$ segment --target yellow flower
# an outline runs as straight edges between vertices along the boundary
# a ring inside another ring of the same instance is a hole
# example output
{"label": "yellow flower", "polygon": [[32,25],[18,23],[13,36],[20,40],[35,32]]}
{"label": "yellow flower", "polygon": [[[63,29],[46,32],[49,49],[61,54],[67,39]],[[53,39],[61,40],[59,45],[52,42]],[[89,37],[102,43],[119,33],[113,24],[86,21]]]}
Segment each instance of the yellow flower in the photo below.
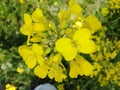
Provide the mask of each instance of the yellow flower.
{"label": "yellow flower", "polygon": [[58,13],[58,17],[60,22],[60,26],[61,28],[65,28],[66,25],[69,19],[70,14],[69,10],[60,10]]}
{"label": "yellow flower", "polygon": [[87,28],[89,28],[90,29],[92,34],[96,32],[97,30],[101,28],[101,22],[97,19],[99,18],[94,17],[96,16],[90,15],[85,19]]}
{"label": "yellow flower", "polygon": [[34,12],[32,14],[32,18],[35,23],[33,23],[34,29],[34,31],[44,31],[48,29],[49,24],[47,19],[43,14],[42,10],[40,8],[36,8]]}
{"label": "yellow flower", "polygon": [[87,76],[91,76],[93,73],[93,67],[86,59],[79,55],[78,54],[74,61],[71,61],[70,64],[70,69],[69,76],[72,78],[77,78],[78,75],[84,76],[83,75]]}
{"label": "yellow flower", "polygon": [[44,2],[42,1],[44,0],[40,0],[40,3]]}
{"label": "yellow flower", "polygon": [[6,84],[5,88],[7,88],[4,90],[16,90],[18,88],[10,84]]}
{"label": "yellow flower", "polygon": [[84,75],[88,76],[93,74],[93,67],[86,59],[79,55],[76,57],[77,64],[78,62],[79,66],[79,69],[80,67],[79,73],[81,76]]}
{"label": "yellow flower", "polygon": [[24,0],[19,0],[22,5],[24,2]]}
{"label": "yellow flower", "polygon": [[44,60],[42,56],[41,55],[43,54],[43,50],[41,46],[37,44],[33,44],[32,47],[28,47],[24,45],[22,46],[20,46],[18,50],[20,54],[23,58],[26,64],[26,66],[27,64],[29,68],[34,68],[34,67],[38,61],[39,64],[43,64]]}
{"label": "yellow flower", "polygon": [[71,7],[67,10],[60,10],[58,13],[58,17],[60,21],[60,26],[61,28],[65,28],[67,24],[67,22],[69,22],[71,20],[77,19],[78,17],[82,15],[82,9],[79,4],[73,4],[69,6]]}
{"label": "yellow flower", "polygon": [[77,54],[77,50],[76,49],[73,45],[71,39],[67,38],[60,38],[60,40],[59,38],[55,44],[56,50],[60,52],[61,54],[62,52],[62,56],[63,55],[65,59],[69,61],[74,59]]}
{"label": "yellow flower", "polygon": [[64,90],[64,84],[60,84],[58,85],[57,86],[58,90]]}
{"label": "yellow flower", "polygon": [[48,22],[46,18],[43,14],[42,10],[40,8],[36,8],[34,12],[32,14],[32,18],[35,23],[41,23],[45,25],[46,24],[48,24]]}
{"label": "yellow flower", "polygon": [[79,52],[86,53],[84,54],[89,54],[95,52],[96,48],[96,46],[93,40],[91,40],[91,35],[90,30],[89,30],[85,28],[80,28],[82,29],[77,30],[73,36],[73,39],[77,45],[76,46]]}
{"label": "yellow flower", "polygon": [[18,66],[17,71],[18,73],[22,74],[24,71],[24,69],[19,67]]}
{"label": "yellow flower", "polygon": [[[57,51],[61,53],[62,53],[63,57],[64,55],[65,60],[69,61],[74,59],[76,56],[78,51],[83,53],[88,54],[95,52],[96,48],[96,46],[93,40],[91,40],[91,34],[89,30],[85,28],[82,28],[78,30],[74,33],[73,38],[74,43],[73,41],[72,43],[72,40],[68,38],[61,38],[57,40],[55,46]],[[75,46],[76,44],[76,48]]]}
{"label": "yellow flower", "polygon": [[104,16],[108,15],[109,11],[108,8],[104,7],[105,8],[102,8],[101,12],[103,16]]}

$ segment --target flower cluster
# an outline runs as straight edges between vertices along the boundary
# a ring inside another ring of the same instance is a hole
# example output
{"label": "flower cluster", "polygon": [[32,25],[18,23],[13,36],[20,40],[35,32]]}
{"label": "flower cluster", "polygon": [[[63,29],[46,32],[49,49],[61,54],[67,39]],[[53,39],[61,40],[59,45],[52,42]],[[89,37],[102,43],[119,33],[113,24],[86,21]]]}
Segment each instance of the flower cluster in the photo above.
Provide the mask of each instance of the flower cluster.
{"label": "flower cluster", "polygon": [[101,12],[103,16],[107,16],[109,13],[109,15],[113,15],[113,17],[116,13],[118,15],[120,12],[120,0],[106,0],[105,7],[104,6],[101,10]]}
{"label": "flower cluster", "polygon": [[120,0],[107,0],[107,2],[110,6],[110,8],[115,9],[120,9]]}
{"label": "flower cluster", "polygon": [[46,78],[47,76],[51,79],[53,79],[58,82],[62,82],[63,80],[67,78],[68,67],[63,63],[68,63],[70,68],[69,72],[69,76],[72,78],[77,78],[78,75],[93,76],[94,68],[95,70],[94,65],[82,56],[82,54],[90,54],[96,52],[97,48],[97,46],[94,40],[93,39],[93,34],[98,30],[101,28],[101,24],[99,20],[93,15],[90,15],[86,17],[82,14],[82,9],[80,5],[70,0],[67,8],[61,9],[58,13],[58,24],[53,21],[48,19],[44,16],[43,12],[40,8],[36,8],[36,10],[30,15],[26,13],[24,15],[24,20],[25,24],[20,28],[20,32],[25,35],[27,36],[27,44],[25,45],[20,46],[18,50],[28,68],[34,69],[34,73],[40,78]]}
{"label": "flower cluster", "polygon": [[120,62],[118,61],[120,60],[116,61],[117,59],[117,55],[119,54],[120,50],[120,42],[117,38],[115,39],[114,40],[114,41],[111,40],[106,37],[105,32],[106,31],[103,30],[99,31],[99,32],[97,36],[95,34],[94,38],[95,38],[98,49],[95,53],[90,54],[91,59],[95,61],[94,64],[94,68],[95,66],[97,70],[95,71],[94,72],[95,77],[97,74],[98,78],[98,82],[99,82],[101,86],[106,86],[111,83],[119,86],[120,82],[119,81],[119,73],[118,71]]}
{"label": "flower cluster", "polygon": [[[120,73],[119,73],[120,62],[117,62],[116,64],[113,64],[113,63],[107,63],[105,62],[103,64],[104,65],[104,68],[105,70],[104,70],[104,74],[100,73],[99,78],[98,78],[98,82],[100,82],[100,84],[101,86],[106,86],[107,84],[112,83],[117,85],[120,86]],[[105,74],[105,75],[104,75]]]}

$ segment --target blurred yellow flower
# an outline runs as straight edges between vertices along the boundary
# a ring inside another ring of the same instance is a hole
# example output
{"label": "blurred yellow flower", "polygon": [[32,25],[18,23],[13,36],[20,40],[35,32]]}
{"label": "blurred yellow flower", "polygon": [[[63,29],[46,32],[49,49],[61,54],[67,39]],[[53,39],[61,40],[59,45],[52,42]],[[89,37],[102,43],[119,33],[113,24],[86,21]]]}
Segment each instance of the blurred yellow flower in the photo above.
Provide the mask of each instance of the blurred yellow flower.
{"label": "blurred yellow flower", "polygon": [[66,90],[64,88],[64,84],[61,84],[57,85],[58,90]]}
{"label": "blurred yellow flower", "polygon": [[22,5],[24,2],[24,0],[19,0]]}
{"label": "blurred yellow flower", "polygon": [[103,16],[104,16],[108,15],[109,11],[108,8],[104,7],[105,8],[102,8],[101,12]]}
{"label": "blurred yellow flower", "polygon": [[58,17],[60,22],[60,26],[61,28],[65,28],[66,25],[68,20],[69,20],[70,13],[69,10],[60,10],[58,13]]}
{"label": "blurred yellow flower", "polygon": [[17,87],[14,86],[10,84],[6,84],[5,87],[6,89],[4,90],[17,90]]}
{"label": "blurred yellow flower", "polygon": [[79,16],[82,14],[82,9],[79,4],[72,4],[74,5],[70,6],[71,15],[76,16],[74,17]]}
{"label": "blurred yellow flower", "polygon": [[17,67],[17,72],[21,74],[24,72],[24,69],[20,67]]}
{"label": "blurred yellow flower", "polygon": [[44,0],[40,0],[40,3],[44,2],[42,1]]}

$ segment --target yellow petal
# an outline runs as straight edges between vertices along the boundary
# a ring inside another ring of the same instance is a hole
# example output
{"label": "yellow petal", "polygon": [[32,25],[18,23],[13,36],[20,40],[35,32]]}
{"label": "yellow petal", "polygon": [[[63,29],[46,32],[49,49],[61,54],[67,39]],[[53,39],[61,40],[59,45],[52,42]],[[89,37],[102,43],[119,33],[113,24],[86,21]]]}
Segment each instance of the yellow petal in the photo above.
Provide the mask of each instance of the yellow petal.
{"label": "yellow petal", "polygon": [[57,74],[55,78],[55,81],[60,82],[62,82],[64,78],[65,80],[66,76],[65,74],[61,72],[62,73]]}
{"label": "yellow petal", "polygon": [[80,42],[79,43],[77,46],[78,51],[83,53],[88,54],[92,53],[96,51],[96,43],[95,45],[94,41],[90,40],[84,40],[86,41]]}
{"label": "yellow petal", "polygon": [[69,10],[60,10],[58,13],[58,17],[60,22],[60,26],[61,28],[65,28],[67,23],[68,22],[70,13]]}
{"label": "yellow petal", "polygon": [[47,75],[48,71],[48,68],[46,66],[42,65],[40,65],[36,66],[36,68],[34,70],[35,75],[39,77],[40,78],[44,79]]}
{"label": "yellow petal", "polygon": [[24,25],[20,28],[20,32],[25,35],[31,35],[33,31],[33,29],[32,25],[26,26],[28,25]]}
{"label": "yellow petal", "polygon": [[62,53],[62,54],[67,61],[73,60],[77,54],[77,50],[76,49],[73,45],[71,41],[71,39],[67,38],[61,38],[57,40],[55,46],[57,51],[61,53]]}
{"label": "yellow petal", "polygon": [[17,72],[21,74],[24,72],[24,69],[20,67],[17,67]]}
{"label": "yellow petal", "polygon": [[45,64],[44,63],[44,58],[42,56],[38,55],[36,55],[37,59],[37,62],[41,65]]}
{"label": "yellow petal", "polygon": [[42,55],[43,54],[43,50],[42,46],[41,46],[37,44],[33,44],[32,46],[32,50],[35,54]]}
{"label": "yellow petal", "polygon": [[69,4],[70,7],[74,4],[74,0],[69,0],[68,4]]}
{"label": "yellow petal", "polygon": [[45,30],[45,26],[41,23],[35,23],[33,25],[34,27],[34,31],[41,32],[39,31],[44,31]]}
{"label": "yellow petal", "polygon": [[70,14],[68,10],[60,10],[58,13],[58,17],[60,21],[61,22],[65,21],[69,18],[69,14]]}
{"label": "yellow petal", "polygon": [[57,53],[57,54],[53,56],[52,60],[55,62],[57,62],[61,61],[62,57],[61,53]]}
{"label": "yellow petal", "polygon": [[32,24],[32,20],[30,15],[26,13],[24,15],[24,19],[25,25],[29,26],[30,25]]}
{"label": "yellow petal", "polygon": [[33,53],[30,48],[25,45],[23,45],[19,47],[18,50],[18,51],[22,57],[27,57],[33,55]]}
{"label": "yellow petal", "polygon": [[82,77],[84,75],[89,76],[93,74],[93,67],[86,59],[81,56],[77,56],[76,59],[77,63],[79,63],[79,69],[80,67],[79,73]]}
{"label": "yellow petal", "polygon": [[55,81],[59,82],[63,82],[61,81],[66,78],[66,76],[63,72],[63,70],[58,64],[54,64],[50,69],[49,73],[48,74],[49,78],[51,79],[55,78]]}
{"label": "yellow petal", "polygon": [[99,18],[94,17],[96,16],[90,15],[84,20],[86,20],[86,24],[87,28],[88,28],[92,31],[90,32],[93,33],[97,31],[97,30],[101,28],[101,22],[97,19]]}
{"label": "yellow petal", "polygon": [[32,14],[32,18],[34,22],[38,23],[38,22],[46,24],[48,23],[47,20],[43,14],[41,9],[40,8],[36,8],[36,9]]}
{"label": "yellow petal", "polygon": [[77,16],[81,15],[82,13],[82,9],[79,4],[73,4],[71,7],[71,14]]}
{"label": "yellow petal", "polygon": [[40,42],[41,41],[41,37],[35,36],[29,39],[31,40],[29,41],[34,42]]}
{"label": "yellow petal", "polygon": [[78,30],[77,30],[74,35],[73,38],[76,42],[82,42],[82,41],[90,39],[91,35],[90,31],[88,31],[90,30],[86,28],[82,28]]}
{"label": "yellow petal", "polygon": [[28,68],[32,69],[33,68],[35,67],[37,59],[35,56],[30,56],[29,54],[29,57],[25,58],[25,61],[24,59],[26,66],[27,64]]}
{"label": "yellow petal", "polygon": [[32,18],[35,22],[39,22],[40,17],[43,17],[43,14],[41,9],[37,8],[36,9],[32,14]]}
{"label": "yellow petal", "polygon": [[71,61],[70,64],[70,69],[69,76],[72,78],[77,78],[78,77],[80,68],[79,67],[75,61]]}
{"label": "yellow petal", "polygon": [[51,80],[52,79],[55,77],[57,69],[56,71],[56,68],[52,67],[51,66],[49,73],[48,71],[48,76]]}
{"label": "yellow petal", "polygon": [[88,54],[94,52],[95,52],[96,46],[94,42],[95,41],[93,41],[90,39],[91,35],[90,31],[88,30],[90,29],[83,28],[78,30],[77,30],[74,35],[73,38],[75,41],[76,42],[78,51],[83,53]]}

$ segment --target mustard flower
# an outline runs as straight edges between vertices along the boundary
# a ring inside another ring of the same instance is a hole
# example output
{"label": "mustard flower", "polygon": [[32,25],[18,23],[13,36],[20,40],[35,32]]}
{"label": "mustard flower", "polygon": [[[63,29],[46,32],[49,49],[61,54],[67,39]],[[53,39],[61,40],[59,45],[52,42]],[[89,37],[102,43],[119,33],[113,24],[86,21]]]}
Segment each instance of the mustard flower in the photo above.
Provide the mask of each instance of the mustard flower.
{"label": "mustard flower", "polygon": [[[91,40],[91,34],[89,30],[85,28],[81,28],[81,29],[76,31],[73,36],[73,42],[72,39],[66,38],[61,38],[57,40],[55,46],[57,51],[61,53],[63,54],[61,55],[63,55],[65,59],[69,61],[69,60],[73,60],[76,56],[78,52],[81,52],[87,54],[95,52],[96,45],[95,44],[93,40]],[[89,48],[88,46],[89,44]]]}
{"label": "mustard flower", "polygon": [[83,75],[87,76],[91,76],[93,73],[93,66],[84,58],[82,56],[78,55],[75,59],[75,60],[70,62],[70,69],[69,76],[72,78],[77,78],[78,75],[84,76]]}
{"label": "mustard flower", "polygon": [[95,32],[101,27],[101,23],[100,22],[95,16],[91,15],[85,18],[83,18],[82,13],[82,9],[80,5],[75,2],[77,1],[71,0],[69,2],[69,7],[59,11],[57,15],[57,16],[59,20],[57,24],[57,26],[53,19],[53,21],[47,19],[44,15],[41,9],[37,8],[36,8],[34,12],[30,15],[26,13],[24,15],[24,20],[25,24],[22,26],[20,30],[22,34],[27,35],[28,39],[27,40],[27,45],[23,45],[19,47],[18,51],[23,58],[24,61],[28,68],[34,69],[34,74],[40,78],[44,79],[48,76],[50,79],[54,79],[55,81],[60,83],[61,82],[67,78],[67,74],[66,71],[68,68],[63,64],[62,60],[66,60],[70,65],[70,69],[69,74],[70,78],[77,78],[78,75],[92,76],[93,74],[94,68],[91,63],[84,58],[85,57],[80,56],[80,54],[90,54],[96,52],[96,44],[92,37]]}
{"label": "mustard flower", "polygon": [[20,46],[18,50],[20,54],[23,58],[26,64],[26,66],[27,64],[29,68],[34,68],[34,67],[37,63],[38,61],[39,64],[43,64],[44,60],[42,56],[41,56],[43,53],[43,49],[40,45],[36,44],[33,44],[32,47],[24,46],[26,45]]}
{"label": "mustard flower", "polygon": [[41,32],[45,31],[48,27],[48,22],[46,18],[43,14],[41,9],[37,8],[36,9],[32,14],[32,16],[26,13],[24,15],[24,20],[25,24],[20,28],[20,32],[23,34],[28,36],[27,45],[29,45],[30,39],[30,38],[34,33]]}
{"label": "mustard flower", "polygon": [[105,8],[102,8],[101,12],[103,16],[104,16],[108,15],[109,11],[108,8],[104,7]]}
{"label": "mustard flower", "polygon": [[55,81],[60,82],[64,81],[62,80],[66,78],[66,75],[62,72],[65,70],[61,67],[59,67],[61,66],[57,64],[53,64],[52,68],[51,66],[49,73],[48,71],[48,77],[51,79],[53,79],[54,77]]}
{"label": "mustard flower", "polygon": [[57,84],[57,89],[60,90],[64,90],[64,84],[59,84],[58,86]]}
{"label": "mustard flower", "polygon": [[21,74],[24,72],[24,69],[20,67],[17,67],[17,72]]}
{"label": "mustard flower", "polygon": [[22,5],[24,2],[24,0],[19,0]]}
{"label": "mustard flower", "polygon": [[17,87],[16,87],[11,84],[6,84],[5,87],[6,89],[4,90],[17,90]]}

